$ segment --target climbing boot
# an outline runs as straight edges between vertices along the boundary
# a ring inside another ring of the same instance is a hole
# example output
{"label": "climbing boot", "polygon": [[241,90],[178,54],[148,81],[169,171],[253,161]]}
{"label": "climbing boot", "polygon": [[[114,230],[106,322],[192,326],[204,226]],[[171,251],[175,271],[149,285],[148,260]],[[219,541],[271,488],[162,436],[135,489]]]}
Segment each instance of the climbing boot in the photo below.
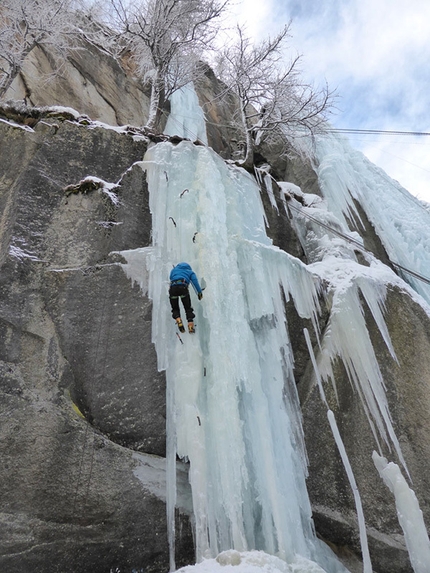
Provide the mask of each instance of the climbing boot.
{"label": "climbing boot", "polygon": [[195,329],[194,324],[193,322],[189,322],[188,325],[188,330],[190,334],[195,333]]}
{"label": "climbing boot", "polygon": [[181,318],[177,318],[176,321],[178,327],[180,332],[184,333],[185,331],[184,325],[183,324]]}

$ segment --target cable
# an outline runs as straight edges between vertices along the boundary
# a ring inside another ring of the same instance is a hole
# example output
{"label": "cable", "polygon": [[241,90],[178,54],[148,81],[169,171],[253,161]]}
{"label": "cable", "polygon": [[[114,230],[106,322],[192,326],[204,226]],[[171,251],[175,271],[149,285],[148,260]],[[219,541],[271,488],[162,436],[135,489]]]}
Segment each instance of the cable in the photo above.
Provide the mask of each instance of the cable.
{"label": "cable", "polygon": [[[288,204],[288,208],[295,210],[303,216],[309,219],[350,243],[358,247],[363,251],[372,255],[375,256],[372,252],[367,250],[360,242],[320,221],[308,213],[292,204]],[[395,267],[428,284],[430,284],[430,278],[424,276],[395,262],[390,259],[390,263]],[[289,222],[291,221],[287,217],[280,213],[279,216]],[[268,175],[277,183],[271,174]]]}
{"label": "cable", "polygon": [[[366,129],[352,128],[334,128],[325,128],[324,131],[330,133],[342,133],[372,135],[384,134],[389,135],[397,135],[420,136],[430,136],[430,132],[411,131],[393,130]],[[222,124],[218,122],[212,122],[205,117],[205,122],[210,125],[234,129],[234,124]],[[194,119],[194,117],[182,115],[186,119]],[[170,114],[164,110],[161,112],[168,117]],[[317,135],[324,135],[324,133],[320,133]],[[177,121],[176,119],[172,117],[173,120]]]}
{"label": "cable", "polygon": [[391,261],[392,265],[401,270],[428,284],[430,284],[430,279],[411,270],[406,268],[401,265]]}
{"label": "cable", "polygon": [[389,130],[366,129],[344,128],[327,128],[326,131],[329,132],[335,132],[355,134],[375,134],[398,135],[425,136],[430,136],[430,132],[415,132],[411,131]]}

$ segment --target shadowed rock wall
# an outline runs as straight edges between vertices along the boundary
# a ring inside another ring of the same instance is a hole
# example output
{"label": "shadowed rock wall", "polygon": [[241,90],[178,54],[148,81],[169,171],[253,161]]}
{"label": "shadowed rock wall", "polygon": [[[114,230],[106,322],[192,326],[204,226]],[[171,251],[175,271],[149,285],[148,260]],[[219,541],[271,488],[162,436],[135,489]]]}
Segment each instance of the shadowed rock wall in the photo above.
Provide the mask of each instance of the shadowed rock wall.
{"label": "shadowed rock wall", "polygon": [[[1,526],[4,533],[0,542],[0,569],[10,573],[27,571],[72,573],[89,571],[104,573],[112,569],[160,571],[168,568],[165,508],[164,458],[165,444],[165,420],[164,375],[157,371],[155,351],[150,339],[151,304],[127,278],[121,267],[121,257],[110,252],[149,245],[151,228],[145,173],[133,163],[142,159],[148,143],[112,130],[85,127],[69,121],[40,121],[32,131],[0,122],[0,150],[2,179],[0,204],[2,208],[0,296],[0,448],[2,459],[0,471]],[[181,468],[178,475],[182,493],[178,516],[177,563],[188,563],[194,558],[188,515],[191,511],[186,470]],[[120,202],[116,206],[103,190],[66,195],[63,188],[88,176],[122,184],[115,190]],[[135,458],[134,451],[144,452],[144,457]]]}

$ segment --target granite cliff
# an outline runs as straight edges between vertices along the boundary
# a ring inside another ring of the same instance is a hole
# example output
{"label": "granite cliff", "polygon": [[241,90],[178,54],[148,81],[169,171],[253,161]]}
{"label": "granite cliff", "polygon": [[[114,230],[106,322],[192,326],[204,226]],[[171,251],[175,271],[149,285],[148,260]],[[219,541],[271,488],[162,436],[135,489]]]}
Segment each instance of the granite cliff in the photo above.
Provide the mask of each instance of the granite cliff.
{"label": "granite cliff", "polygon": [[[56,68],[55,57],[39,49],[32,52],[6,97],[15,102],[0,108],[0,263],[0,370],[1,414],[0,521],[4,534],[0,543],[0,567],[9,573],[52,572],[165,571],[169,567],[165,511],[165,377],[158,369],[151,337],[151,303],[125,275],[120,251],[151,245],[152,226],[145,173],[137,164],[157,136],[141,130],[149,107],[146,89],[124,67],[91,45],[64,65],[61,76],[47,83],[43,76]],[[388,290],[385,317],[397,358],[394,362],[369,309],[364,304],[366,323],[384,377],[392,418],[426,522],[430,523],[429,471],[430,425],[430,317],[405,289],[394,287]],[[308,485],[317,532],[339,553],[352,571],[358,571],[360,550],[353,498],[319,396],[303,333],[305,323],[289,302],[286,311],[295,359],[295,375],[302,406],[309,465]],[[379,573],[404,573],[412,571],[394,505],[370,460],[375,444],[364,411],[355,396],[343,364],[336,363],[337,398],[326,389],[331,409],[336,412],[362,497],[374,570]],[[208,119],[208,143],[223,159],[234,157],[240,148],[240,136],[226,126],[235,101],[216,101],[219,83],[208,68],[196,91]],[[276,180],[293,182],[304,191],[322,196],[313,164],[291,149],[288,158],[261,144],[258,156],[259,164],[269,164]],[[186,464],[178,462],[177,566],[193,562],[192,511]],[[292,223],[279,215],[284,209],[278,193],[276,210],[262,184],[262,198],[268,222],[267,233],[278,247],[307,263],[307,256]],[[389,266],[389,258],[363,210],[358,228],[367,249]],[[321,332],[330,316],[330,299],[322,297]],[[31,105],[17,105],[19,99]]]}

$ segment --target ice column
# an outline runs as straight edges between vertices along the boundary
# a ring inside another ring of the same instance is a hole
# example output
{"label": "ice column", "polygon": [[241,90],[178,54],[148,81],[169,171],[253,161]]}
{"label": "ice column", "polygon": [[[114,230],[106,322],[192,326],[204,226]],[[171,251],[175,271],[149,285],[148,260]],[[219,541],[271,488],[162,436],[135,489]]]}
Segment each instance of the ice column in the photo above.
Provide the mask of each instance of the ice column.
{"label": "ice column", "polygon": [[195,141],[199,140],[207,146],[207,138],[205,120],[203,110],[200,108],[197,95],[191,83],[176,91],[170,99],[171,110],[165,128],[164,133],[168,135],[175,135]]}
{"label": "ice column", "polygon": [[423,518],[423,515],[414,491],[410,489],[401,473],[400,468],[393,462],[388,463],[386,459],[373,452],[373,461],[381,477],[394,496],[396,505],[399,522],[403,530],[408,551],[411,563],[415,573],[427,573],[429,570],[430,558],[430,544]]}

